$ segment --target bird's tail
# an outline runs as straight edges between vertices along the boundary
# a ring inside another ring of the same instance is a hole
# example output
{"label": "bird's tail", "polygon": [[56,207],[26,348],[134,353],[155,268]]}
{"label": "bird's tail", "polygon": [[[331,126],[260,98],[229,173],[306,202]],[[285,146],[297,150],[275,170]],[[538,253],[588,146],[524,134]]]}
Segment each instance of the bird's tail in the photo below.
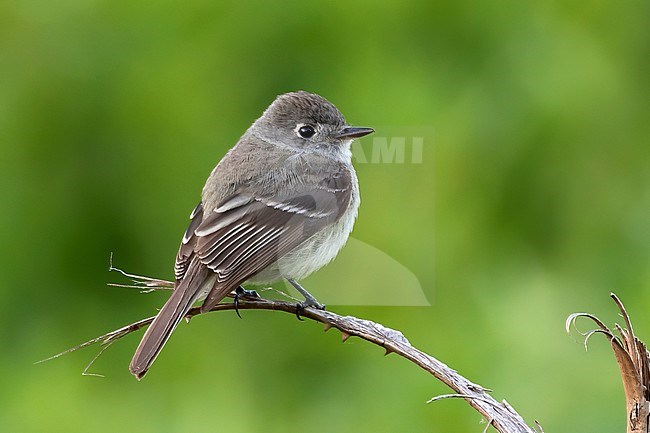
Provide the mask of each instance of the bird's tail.
{"label": "bird's tail", "polygon": [[130,363],[130,371],[138,380],[142,379],[160,352],[175,328],[202,293],[206,284],[210,270],[194,261],[190,266],[185,276],[177,285],[169,298],[146,331]]}

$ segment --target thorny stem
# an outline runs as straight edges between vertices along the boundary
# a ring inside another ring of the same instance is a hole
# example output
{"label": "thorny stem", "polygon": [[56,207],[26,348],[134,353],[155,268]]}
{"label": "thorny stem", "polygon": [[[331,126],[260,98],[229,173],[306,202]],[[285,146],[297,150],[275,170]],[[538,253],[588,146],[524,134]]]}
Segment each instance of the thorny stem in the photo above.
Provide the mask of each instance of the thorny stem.
{"label": "thorny stem", "polygon": [[[323,323],[326,331],[334,327],[340,331],[344,342],[351,336],[355,336],[386,349],[386,355],[394,353],[423,369],[448,386],[455,392],[454,396],[465,399],[469,405],[479,412],[499,433],[538,433],[542,430],[537,423],[539,430],[529,427],[522,418],[506,401],[498,402],[488,394],[488,389],[473,383],[440,361],[412,346],[402,333],[375,322],[350,316],[341,316],[332,312],[308,307],[302,309],[294,302],[256,298],[240,298],[237,308],[241,310],[269,310],[286,312],[294,315],[299,311],[301,317]],[[150,324],[155,317],[148,317],[93,339],[39,362],[43,362],[100,342],[103,348],[100,354],[111,344],[121,338]],[[125,273],[117,270],[134,281],[133,287],[138,287],[145,292],[170,288],[170,282]],[[236,307],[231,303],[219,303],[210,312],[215,311],[232,310]],[[199,307],[194,307],[184,316],[188,320],[195,316],[202,314]],[[96,356],[83,372],[88,375],[87,370],[97,358]]]}

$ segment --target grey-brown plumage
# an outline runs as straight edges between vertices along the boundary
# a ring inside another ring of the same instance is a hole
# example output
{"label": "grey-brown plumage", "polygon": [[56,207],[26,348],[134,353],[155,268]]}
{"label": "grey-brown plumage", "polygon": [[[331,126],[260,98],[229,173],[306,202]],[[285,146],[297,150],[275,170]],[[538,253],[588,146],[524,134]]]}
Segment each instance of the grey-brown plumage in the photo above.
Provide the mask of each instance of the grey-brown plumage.
{"label": "grey-brown plumage", "polygon": [[176,326],[195,302],[204,299],[201,310],[208,311],[242,283],[268,283],[284,278],[295,280],[301,279],[331,261],[347,240],[357,213],[359,197],[356,175],[351,163],[350,143],[355,138],[372,133],[373,129],[348,127],[341,113],[328,101],[317,95],[300,91],[279,96],[215,167],[204,186],[201,201],[192,213],[190,224],[183,237],[175,263],[176,281],[174,291],[146,332],[130,364],[130,370],[139,380],[144,376]]}

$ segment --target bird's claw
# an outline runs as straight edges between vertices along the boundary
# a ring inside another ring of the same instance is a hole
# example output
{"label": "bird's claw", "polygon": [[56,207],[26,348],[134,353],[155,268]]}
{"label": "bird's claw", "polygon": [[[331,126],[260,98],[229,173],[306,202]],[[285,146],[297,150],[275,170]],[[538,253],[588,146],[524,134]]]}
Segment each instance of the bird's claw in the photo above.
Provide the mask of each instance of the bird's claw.
{"label": "bird's claw", "polygon": [[317,302],[313,299],[303,301],[296,304],[296,316],[298,320],[303,321],[301,316],[304,312],[305,308],[312,308],[320,310],[325,310],[326,306]]}
{"label": "bird's claw", "polygon": [[235,290],[233,302],[235,311],[237,315],[241,320],[242,317],[239,311],[239,299],[259,299],[260,297],[257,291],[253,290],[247,290],[240,286]]}

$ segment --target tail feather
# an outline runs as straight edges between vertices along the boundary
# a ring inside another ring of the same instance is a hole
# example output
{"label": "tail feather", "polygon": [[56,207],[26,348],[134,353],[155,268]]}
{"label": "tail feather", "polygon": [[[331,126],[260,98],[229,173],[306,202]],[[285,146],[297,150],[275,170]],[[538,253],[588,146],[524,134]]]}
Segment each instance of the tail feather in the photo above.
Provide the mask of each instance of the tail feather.
{"label": "tail feather", "polygon": [[208,275],[211,271],[197,261],[191,264],[184,278],[178,285],[146,331],[130,363],[130,371],[139,381],[144,376],[169,338],[172,332],[188,311],[201,295]]}

